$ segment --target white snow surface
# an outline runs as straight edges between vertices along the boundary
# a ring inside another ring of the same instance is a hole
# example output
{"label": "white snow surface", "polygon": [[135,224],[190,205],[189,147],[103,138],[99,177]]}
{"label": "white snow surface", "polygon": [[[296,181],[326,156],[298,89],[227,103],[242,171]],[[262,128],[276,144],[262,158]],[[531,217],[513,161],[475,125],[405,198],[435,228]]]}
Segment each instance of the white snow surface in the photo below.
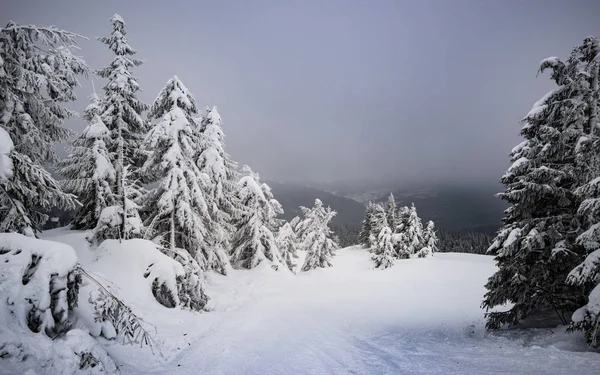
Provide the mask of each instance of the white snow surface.
{"label": "white snow surface", "polygon": [[[513,330],[491,333],[485,332],[483,314],[480,306],[486,280],[496,269],[491,256],[437,252],[432,258],[396,260],[394,266],[385,270],[376,270],[367,250],[356,246],[339,250],[332,261],[333,267],[297,273],[275,272],[265,263],[251,270],[232,270],[228,276],[208,273],[205,292],[211,297],[210,312],[195,313],[179,309],[168,309],[156,303],[146,305],[134,304],[133,311],[157,330],[152,332],[159,345],[156,356],[147,349],[104,341],[123,374],[332,374],[583,374],[600,373],[600,353],[587,347],[582,334],[566,334],[563,327],[534,330]],[[44,237],[72,244],[84,240],[84,234],[63,229],[44,232]],[[76,245],[83,267],[93,267],[95,260],[94,251]],[[305,253],[300,252],[298,263],[303,264]],[[109,268],[104,270],[106,278],[113,277]],[[114,266],[120,269],[127,268],[124,264]],[[127,285],[117,285],[126,290]]]}
{"label": "white snow surface", "polygon": [[11,138],[9,134],[2,128],[0,128],[0,181],[12,177],[12,161],[9,155],[12,150],[14,146]]}

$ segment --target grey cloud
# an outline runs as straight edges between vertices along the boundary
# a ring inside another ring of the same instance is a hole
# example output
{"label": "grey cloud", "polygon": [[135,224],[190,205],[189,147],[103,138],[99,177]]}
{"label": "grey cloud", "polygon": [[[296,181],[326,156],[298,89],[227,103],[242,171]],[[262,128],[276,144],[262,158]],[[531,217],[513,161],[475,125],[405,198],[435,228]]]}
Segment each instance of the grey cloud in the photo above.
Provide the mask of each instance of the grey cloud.
{"label": "grey cloud", "polygon": [[[519,121],[537,99],[552,87],[546,76],[536,77],[537,63],[547,55],[567,56],[571,48],[588,35],[599,35],[600,2],[547,0],[465,1],[341,1],[129,1],[125,2],[39,1],[3,1],[0,21],[53,25],[90,37],[81,43],[81,53],[93,67],[102,67],[110,61],[110,52],[94,38],[109,33],[109,16],[119,12],[127,22],[129,41],[147,63],[136,71],[144,92],[141,98],[150,103],[169,77],[177,73],[202,105],[217,105],[223,117],[229,152],[240,162],[249,164],[264,177],[279,179],[335,180],[340,179],[400,179],[406,181],[445,180],[494,181],[506,170],[508,152],[518,141]],[[85,82],[74,108],[81,111],[92,86]],[[79,119],[68,124],[80,131],[83,125]]]}

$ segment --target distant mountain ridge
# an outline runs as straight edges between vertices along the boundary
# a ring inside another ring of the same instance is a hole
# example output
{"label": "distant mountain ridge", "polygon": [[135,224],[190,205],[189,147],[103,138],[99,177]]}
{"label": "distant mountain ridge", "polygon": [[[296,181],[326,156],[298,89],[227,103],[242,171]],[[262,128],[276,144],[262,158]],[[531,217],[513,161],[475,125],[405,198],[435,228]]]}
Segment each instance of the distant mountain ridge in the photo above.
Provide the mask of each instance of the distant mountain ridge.
{"label": "distant mountain ridge", "polygon": [[420,215],[424,220],[433,220],[437,227],[452,230],[472,230],[493,233],[500,227],[503,211],[509,206],[495,196],[503,187],[497,184],[466,184],[462,185],[452,184],[440,184],[405,186],[390,184],[386,186],[335,183],[303,185],[297,182],[268,182],[273,189],[274,194],[286,211],[284,217],[288,220],[300,214],[298,205],[312,206],[315,198],[319,198],[339,212],[335,222],[347,224],[352,227],[359,227],[363,218],[366,201],[384,202],[391,192],[395,196],[398,206],[409,205],[414,202]]}

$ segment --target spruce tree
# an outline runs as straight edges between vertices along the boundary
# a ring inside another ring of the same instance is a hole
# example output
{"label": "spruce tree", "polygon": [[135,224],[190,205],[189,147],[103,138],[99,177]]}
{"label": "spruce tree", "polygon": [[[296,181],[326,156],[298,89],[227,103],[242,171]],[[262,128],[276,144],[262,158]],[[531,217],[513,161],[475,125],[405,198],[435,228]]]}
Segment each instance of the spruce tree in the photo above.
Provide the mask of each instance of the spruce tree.
{"label": "spruce tree", "polygon": [[438,239],[435,230],[435,226],[433,221],[429,221],[423,233],[423,246],[421,250],[417,254],[418,257],[426,257],[431,256],[435,252],[437,252],[437,245]]}
{"label": "spruce tree", "polygon": [[497,255],[495,259],[499,269],[488,281],[482,307],[489,309],[512,302],[512,307],[507,311],[487,313],[487,328],[497,329],[503,324],[514,324],[540,311],[553,310],[563,324],[567,324],[567,314],[582,304],[584,291],[566,283],[567,274],[582,260],[583,248],[575,242],[580,230],[576,212],[580,200],[574,191],[581,183],[575,160],[575,154],[587,123],[584,97],[575,50],[573,55],[566,63],[556,58],[542,60],[540,71],[548,69],[552,71],[551,77],[558,87],[547,94],[536,103],[525,118],[521,134],[525,140],[511,151],[512,164],[501,180],[507,189],[498,196],[512,205],[505,212],[503,226],[487,252]]}
{"label": "spruce tree", "polygon": [[157,187],[149,192],[143,200],[145,224],[149,235],[153,237],[159,236],[164,246],[172,250],[179,248],[187,250],[201,266],[225,272],[227,260],[224,256],[215,256],[207,241],[211,223],[208,214],[204,184],[208,183],[206,176],[201,174],[194,161],[194,156],[198,141],[194,131],[195,123],[193,117],[197,112],[196,104],[192,95],[175,75],[161,91],[151,108],[148,117],[154,124],[143,144],[144,149],[149,150],[149,156],[141,170],[149,183],[158,183]]}
{"label": "spruce tree", "polygon": [[392,193],[389,194],[388,200],[386,204],[385,209],[387,217],[387,224],[389,228],[395,228],[397,225],[397,208],[396,204],[395,199]]}
{"label": "spruce tree", "polygon": [[372,202],[368,202],[365,211],[365,216],[362,222],[362,225],[358,240],[359,240],[359,243],[365,247],[369,247],[371,242],[370,243],[371,229],[371,224],[372,216],[375,210],[375,206]]}
{"label": "spruce tree", "polygon": [[378,236],[378,241],[376,246],[373,252],[372,259],[375,263],[375,268],[385,269],[394,265],[394,253],[395,253],[392,236],[392,232],[387,223],[381,230]]}
{"label": "spruce tree", "polygon": [[269,186],[260,182],[258,174],[252,171],[248,166],[244,166],[238,188],[237,196],[243,208],[237,231],[232,241],[233,249],[230,263],[236,268],[251,269],[264,262],[268,262],[273,269],[277,270],[281,269],[284,262],[278,249],[273,232],[275,230],[274,219],[284,211],[278,201],[274,199]]}
{"label": "spruce tree", "polygon": [[242,209],[236,197],[237,181],[239,177],[236,164],[224,150],[224,134],[221,125],[222,121],[216,107],[207,108],[200,122],[198,132],[200,151],[196,158],[196,162],[200,172],[206,180],[206,201],[209,213],[212,219],[212,226],[207,240],[215,255],[216,262],[210,262],[210,268],[221,272],[225,270],[223,266],[227,261],[227,254],[230,249],[231,238],[235,232],[235,221],[240,218]]}
{"label": "spruce tree", "polygon": [[[116,13],[111,18],[112,31],[110,37],[102,37],[98,40],[107,45],[115,56],[110,65],[97,72],[99,76],[108,80],[104,88],[104,97],[102,101],[101,118],[110,131],[111,136],[106,142],[108,150],[112,157],[111,161],[116,173],[116,185],[113,190],[123,207],[126,200],[122,187],[123,171],[128,165],[134,179],[140,179],[139,169],[145,157],[143,150],[140,146],[147,131],[147,126],[141,115],[149,107],[137,98],[140,88],[136,78],[131,74],[131,69],[141,65],[143,61],[131,58],[137,51],[130,46],[126,37],[126,30],[124,20]],[[125,224],[127,218],[122,218],[121,223]],[[125,237],[124,233],[120,233],[119,238]]]}
{"label": "spruce tree", "polygon": [[422,249],[424,245],[423,236],[423,228],[421,220],[418,216],[416,208],[414,202],[409,209],[408,215],[406,219],[406,223],[402,232],[404,235],[409,254],[412,255],[416,254]]}
{"label": "spruce tree", "polygon": [[582,45],[576,48],[571,58],[575,77],[578,81],[578,89],[585,104],[584,121],[588,119],[585,125],[585,135],[580,136],[576,148],[576,166],[586,182],[574,192],[581,201],[577,212],[583,231],[576,240],[577,244],[584,247],[587,257],[568,274],[567,283],[579,288],[587,298],[587,302],[573,313],[570,330],[580,330],[584,331],[588,343],[595,347],[600,345],[600,187],[600,138],[598,132],[598,115],[600,95],[598,84],[600,59],[599,55],[600,49],[597,37],[587,37]]}
{"label": "spruce tree", "polygon": [[331,260],[339,246],[332,238],[333,234],[328,225],[331,220],[337,213],[329,207],[325,208],[321,200],[316,199],[314,207],[310,209],[302,207],[304,218],[298,225],[302,234],[302,247],[308,252],[304,263],[302,267],[302,271],[308,271],[317,268],[332,267]]}
{"label": "spruce tree", "polygon": [[91,229],[97,226],[98,220],[103,209],[114,204],[114,198],[112,189],[116,181],[116,176],[105,142],[110,136],[109,130],[102,121],[99,113],[100,107],[100,99],[95,93],[90,96],[91,102],[84,111],[84,118],[89,124],[78,138],[72,141],[68,156],[58,163],[60,174],[65,178],[60,182],[65,191],[76,195],[81,204],[75,216],[71,221],[73,229]]}
{"label": "spruce tree", "polygon": [[295,274],[297,266],[296,262],[298,258],[297,247],[298,249],[298,240],[296,235],[290,223],[285,223],[279,230],[277,235],[276,242],[278,248],[280,252],[282,258],[289,269]]}
{"label": "spruce tree", "polygon": [[372,208],[372,212],[370,218],[370,225],[369,247],[373,248],[377,247],[379,234],[383,228],[388,225],[388,216],[386,211],[384,207],[380,204],[374,204]]}
{"label": "spruce tree", "polygon": [[5,157],[3,169],[10,164],[10,171],[0,181],[0,232],[19,232],[33,237],[47,218],[43,211],[55,207],[66,209],[74,207],[74,197],[64,192],[44,166],[58,161],[54,148],[54,142],[65,142],[73,132],[63,127],[64,121],[72,117],[74,113],[63,106],[76,99],[74,90],[79,84],[76,76],[88,73],[88,68],[83,60],[72,55],[71,50],[76,47],[76,41],[79,35],[51,27],[42,28],[30,25],[24,26],[11,22],[4,28],[0,29],[0,125],[4,153],[9,155],[10,161]]}

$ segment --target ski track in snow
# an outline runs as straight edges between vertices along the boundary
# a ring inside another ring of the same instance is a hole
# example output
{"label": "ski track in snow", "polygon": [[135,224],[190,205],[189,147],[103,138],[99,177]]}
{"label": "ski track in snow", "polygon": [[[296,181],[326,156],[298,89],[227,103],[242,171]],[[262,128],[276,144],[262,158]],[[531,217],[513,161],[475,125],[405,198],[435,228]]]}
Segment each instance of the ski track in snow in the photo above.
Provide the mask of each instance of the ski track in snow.
{"label": "ski track in snow", "polygon": [[251,271],[232,271],[229,276],[210,275],[206,285],[213,311],[200,314],[162,308],[140,314],[157,328],[163,357],[151,355],[148,350],[110,343],[108,349],[120,364],[124,374],[261,374],[350,374],[354,375],[407,374],[600,374],[600,352],[588,349],[581,334],[566,334],[563,326],[549,330],[507,331],[491,334],[484,330],[483,312],[480,308],[485,282],[495,269],[492,257],[468,254],[438,253],[433,258],[397,261],[393,267],[383,271],[374,269],[366,251],[355,247],[339,250],[332,268],[291,275],[260,266]]}

